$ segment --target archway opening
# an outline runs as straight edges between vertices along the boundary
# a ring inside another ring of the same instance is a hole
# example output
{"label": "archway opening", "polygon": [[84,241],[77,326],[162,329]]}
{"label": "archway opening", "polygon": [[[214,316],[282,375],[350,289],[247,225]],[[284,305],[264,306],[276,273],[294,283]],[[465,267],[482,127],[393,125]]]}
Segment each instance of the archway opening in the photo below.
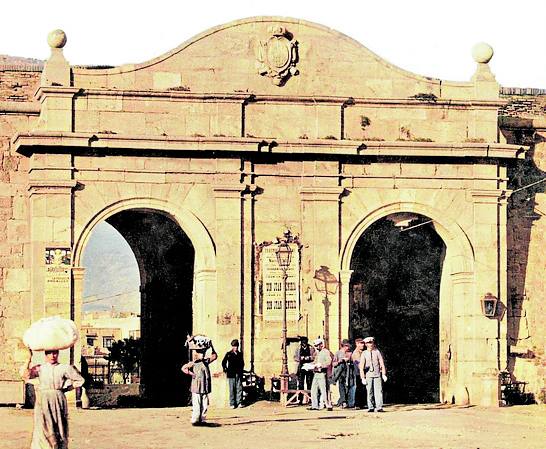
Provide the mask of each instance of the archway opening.
{"label": "archway opening", "polygon": [[389,380],[384,387],[386,401],[392,403],[415,403],[438,402],[440,387],[439,338],[439,313],[441,273],[446,249],[443,241],[430,224],[425,224],[429,219],[421,215],[393,214],[374,223],[362,234],[355,247],[351,260],[352,275],[350,289],[350,334],[352,338],[374,336],[386,362]]}
{"label": "archway opening", "polygon": [[[192,305],[195,251],[189,238],[171,217],[155,210],[143,209],[132,209],[119,212],[106,219],[106,223],[114,228],[131,250],[137,266],[137,283],[126,287],[136,295],[139,308],[139,335],[133,334],[139,341],[139,367],[135,382],[139,382],[140,403],[149,406],[169,406],[186,405],[189,401],[189,379],[181,373],[180,366],[188,360],[188,353],[184,346],[186,335],[192,333]],[[110,278],[110,284],[124,284],[127,280],[123,271],[115,268],[121,264],[111,263],[106,265],[103,260],[100,269],[102,277]],[[100,251],[108,253],[114,251],[111,242],[102,242]],[[84,266],[87,265],[86,284],[90,276],[89,266],[100,262],[87,261],[84,253]],[[86,307],[84,299],[84,313]]]}

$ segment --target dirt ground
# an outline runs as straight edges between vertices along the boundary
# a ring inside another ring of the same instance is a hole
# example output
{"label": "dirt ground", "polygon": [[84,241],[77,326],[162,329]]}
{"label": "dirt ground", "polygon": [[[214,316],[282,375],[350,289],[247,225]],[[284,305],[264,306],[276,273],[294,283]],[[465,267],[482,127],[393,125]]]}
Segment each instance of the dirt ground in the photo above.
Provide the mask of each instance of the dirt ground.
{"label": "dirt ground", "polygon": [[[364,410],[308,411],[305,407],[283,408],[277,403],[259,402],[243,409],[210,409],[208,418],[210,427],[192,427],[189,422],[191,408],[87,410],[71,409],[71,449],[234,448],[286,449],[319,447],[338,448],[444,448],[519,448],[546,448],[546,406],[542,405],[489,408],[428,405],[386,407],[386,414],[368,413]],[[32,410],[0,407],[0,449],[29,449],[32,424]]]}

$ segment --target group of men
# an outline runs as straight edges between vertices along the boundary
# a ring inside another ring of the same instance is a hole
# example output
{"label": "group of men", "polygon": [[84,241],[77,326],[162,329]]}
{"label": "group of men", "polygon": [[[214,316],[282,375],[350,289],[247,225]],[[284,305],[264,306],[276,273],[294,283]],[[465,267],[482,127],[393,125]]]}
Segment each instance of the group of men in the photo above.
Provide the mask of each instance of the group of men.
{"label": "group of men", "polygon": [[[367,407],[369,412],[383,412],[382,382],[387,381],[385,364],[381,352],[376,348],[374,337],[358,338],[354,341],[356,346],[353,352],[350,340],[343,340],[340,348],[334,356],[325,346],[323,338],[317,338],[311,347],[307,337],[300,337],[300,345],[295,352],[295,359],[298,363],[298,389],[304,390],[306,385],[311,391],[311,410],[332,409],[330,385],[338,384],[340,397],[337,405],[343,408],[365,408],[364,391],[367,390]],[[208,395],[211,391],[211,377],[209,365],[218,358],[211,341],[202,336],[203,341],[198,341],[198,337],[188,337],[187,343],[193,340],[195,356],[181,368],[184,373],[191,376],[192,410],[191,421],[193,425],[205,425],[208,406]],[[231,348],[225,355],[222,361],[222,367],[228,379],[229,396],[231,408],[243,407],[243,395],[242,382],[244,363],[243,355],[239,349],[239,341],[235,338],[231,343]],[[207,358],[207,352],[211,352]]]}
{"label": "group of men", "polygon": [[[382,354],[376,347],[374,337],[359,338],[355,340],[355,350],[347,338],[342,341],[340,349],[334,354],[326,348],[323,339],[318,338],[310,345],[307,337],[300,337],[300,344],[295,353],[295,360],[298,364],[298,390],[311,390],[311,406],[309,410],[332,409],[330,386],[337,384],[339,391],[339,399],[337,405],[343,408],[367,408],[369,412],[383,412],[383,387],[382,383],[387,381],[386,369]],[[301,404],[303,400],[303,394],[299,399]]]}

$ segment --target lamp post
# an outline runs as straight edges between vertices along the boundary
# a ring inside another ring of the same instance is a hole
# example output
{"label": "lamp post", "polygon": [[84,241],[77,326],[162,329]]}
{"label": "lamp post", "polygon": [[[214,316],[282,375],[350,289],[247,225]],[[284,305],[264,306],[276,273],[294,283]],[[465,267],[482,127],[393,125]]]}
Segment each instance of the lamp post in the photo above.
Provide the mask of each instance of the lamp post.
{"label": "lamp post", "polygon": [[286,301],[287,293],[286,295],[287,278],[288,276],[287,271],[290,265],[292,253],[293,251],[288,242],[288,238],[285,238],[284,241],[280,242],[275,252],[276,254],[277,262],[283,273],[283,289],[282,312],[282,317],[283,321],[282,326],[282,359],[281,382],[281,396],[285,398],[288,388],[288,382],[289,374],[288,369],[287,346],[287,318]]}
{"label": "lamp post", "polygon": [[324,305],[325,312],[324,325],[324,333],[325,347],[329,348],[329,307],[331,303],[328,296],[333,296],[337,292],[338,282],[337,278],[330,272],[328,267],[322,266],[316,271],[314,277],[316,290],[324,294],[324,298],[322,301]]}

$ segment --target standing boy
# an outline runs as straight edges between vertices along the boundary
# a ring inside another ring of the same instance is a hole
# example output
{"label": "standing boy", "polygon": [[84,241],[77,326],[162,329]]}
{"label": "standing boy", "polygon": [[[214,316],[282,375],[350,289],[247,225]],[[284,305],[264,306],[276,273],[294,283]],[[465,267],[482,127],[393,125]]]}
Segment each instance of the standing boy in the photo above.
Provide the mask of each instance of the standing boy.
{"label": "standing boy", "polygon": [[182,368],[183,372],[192,377],[191,385],[192,401],[192,412],[191,423],[196,426],[205,424],[208,407],[208,395],[211,391],[211,375],[209,365],[217,359],[217,354],[214,349],[210,341],[211,357],[205,357],[208,348],[206,347],[195,349],[194,361],[186,363]]}
{"label": "standing boy", "polygon": [[239,341],[235,339],[231,341],[231,350],[226,353],[222,361],[222,367],[227,376],[228,380],[230,406],[233,410],[238,407],[242,407],[243,391],[242,380],[244,368],[244,362],[242,352],[239,351]]}
{"label": "standing boy", "polygon": [[383,412],[383,401],[382,380],[387,382],[386,369],[381,352],[376,347],[374,337],[367,337],[363,340],[367,348],[362,354],[360,362],[360,373],[362,382],[366,381],[368,408],[368,412],[379,412]]}

